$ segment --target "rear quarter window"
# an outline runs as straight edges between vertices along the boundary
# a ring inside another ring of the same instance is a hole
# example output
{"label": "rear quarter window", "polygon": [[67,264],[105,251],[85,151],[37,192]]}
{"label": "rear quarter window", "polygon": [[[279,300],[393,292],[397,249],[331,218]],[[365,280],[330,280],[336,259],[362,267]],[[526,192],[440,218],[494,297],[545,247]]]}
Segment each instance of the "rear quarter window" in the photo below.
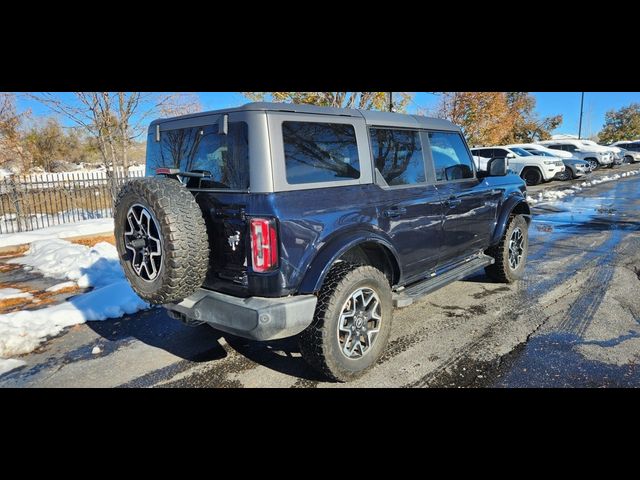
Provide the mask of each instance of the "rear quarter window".
{"label": "rear quarter window", "polygon": [[282,127],[287,184],[301,184],[331,182],[360,179],[360,162],[357,146],[355,128],[349,124],[310,122],[300,122],[284,121]]}

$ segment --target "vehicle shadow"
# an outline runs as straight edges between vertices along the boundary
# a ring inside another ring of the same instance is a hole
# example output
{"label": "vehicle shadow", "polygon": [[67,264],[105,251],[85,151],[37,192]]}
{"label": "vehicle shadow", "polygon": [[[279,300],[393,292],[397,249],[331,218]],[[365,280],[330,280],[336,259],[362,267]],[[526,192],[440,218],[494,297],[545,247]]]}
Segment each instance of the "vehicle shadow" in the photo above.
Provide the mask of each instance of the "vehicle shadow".
{"label": "vehicle shadow", "polygon": [[276,340],[259,342],[246,339],[227,334],[225,334],[225,338],[230,347],[240,354],[252,361],[265,367],[280,373],[291,376],[296,377],[300,380],[305,380],[313,382],[326,382],[329,380],[310,367],[302,357],[295,337]]}

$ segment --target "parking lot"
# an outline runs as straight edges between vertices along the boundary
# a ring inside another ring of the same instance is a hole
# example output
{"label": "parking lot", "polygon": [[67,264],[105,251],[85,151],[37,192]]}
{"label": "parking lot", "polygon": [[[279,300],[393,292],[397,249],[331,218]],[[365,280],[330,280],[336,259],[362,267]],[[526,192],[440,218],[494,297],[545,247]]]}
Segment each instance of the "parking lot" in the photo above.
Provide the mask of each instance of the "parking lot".
{"label": "parking lot", "polygon": [[[391,387],[536,386],[640,386],[640,371],[637,367],[640,349],[640,298],[637,294],[640,280],[640,175],[596,185],[555,203],[541,203],[534,206],[530,237],[530,254],[525,279],[513,285],[493,284],[482,274],[452,284],[403,309],[396,310],[389,346],[374,370],[349,386]],[[187,327],[167,316],[161,308],[118,319],[77,325],[22,358],[28,365],[0,377],[0,386],[104,386],[175,387],[186,386],[233,387],[341,387],[346,385],[326,382],[303,362],[294,339],[259,343],[224,335],[206,326]],[[531,196],[546,188],[561,189],[584,180],[535,186],[529,189]],[[637,165],[626,165],[615,170],[594,172],[594,178],[637,169]]]}

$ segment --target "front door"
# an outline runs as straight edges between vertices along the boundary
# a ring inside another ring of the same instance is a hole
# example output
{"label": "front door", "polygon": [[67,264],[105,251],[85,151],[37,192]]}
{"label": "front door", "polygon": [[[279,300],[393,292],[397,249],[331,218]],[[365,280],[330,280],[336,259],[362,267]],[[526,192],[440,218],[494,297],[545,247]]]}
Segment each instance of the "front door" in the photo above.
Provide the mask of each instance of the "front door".
{"label": "front door", "polygon": [[440,253],[440,265],[474,254],[487,247],[495,224],[498,204],[501,197],[501,191],[492,187],[485,181],[477,178],[472,159],[462,136],[456,132],[429,132],[429,148],[435,172],[436,184],[443,206],[443,240]]}

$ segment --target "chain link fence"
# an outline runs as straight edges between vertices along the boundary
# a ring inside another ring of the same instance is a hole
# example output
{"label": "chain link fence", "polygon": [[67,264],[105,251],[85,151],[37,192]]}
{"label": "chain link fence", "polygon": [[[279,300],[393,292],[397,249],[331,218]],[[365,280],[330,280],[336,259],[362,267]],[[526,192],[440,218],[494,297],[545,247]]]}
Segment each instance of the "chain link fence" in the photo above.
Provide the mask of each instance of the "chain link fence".
{"label": "chain link fence", "polygon": [[144,169],[126,172],[109,170],[100,172],[41,174],[18,176],[14,175],[0,178],[0,234],[31,231],[56,225],[91,219],[108,218],[113,216],[113,201],[122,184],[130,179],[144,176]]}

